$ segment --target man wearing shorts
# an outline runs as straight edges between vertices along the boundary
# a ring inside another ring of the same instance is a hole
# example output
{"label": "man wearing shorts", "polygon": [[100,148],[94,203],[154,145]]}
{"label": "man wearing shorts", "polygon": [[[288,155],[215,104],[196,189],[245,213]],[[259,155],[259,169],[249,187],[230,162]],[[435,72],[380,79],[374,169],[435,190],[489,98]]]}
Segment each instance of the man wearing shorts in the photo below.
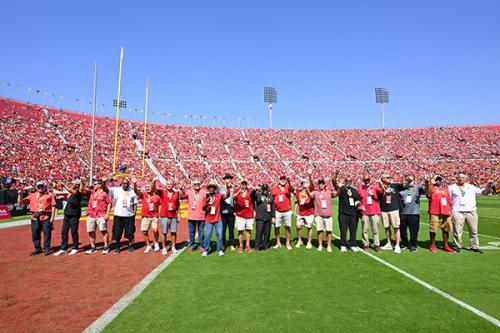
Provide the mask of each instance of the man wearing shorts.
{"label": "man wearing shorts", "polygon": [[371,227],[373,238],[373,245],[376,252],[380,252],[380,246],[378,225],[381,213],[380,208],[379,201],[382,196],[382,192],[378,186],[371,184],[371,175],[364,175],[362,179],[362,185],[358,187],[358,193],[361,199],[362,204],[365,209],[362,213],[362,240],[365,253],[369,251],[369,240],[368,231]]}
{"label": "man wearing shorts", "polygon": [[285,229],[286,243],[286,248],[291,251],[292,247],[290,241],[291,217],[292,217],[291,204],[291,196],[295,190],[288,177],[281,175],[278,183],[272,190],[271,194],[273,195],[276,208],[275,236],[276,242],[275,246],[272,248],[277,249],[281,248],[280,228],[283,223]]}
{"label": "man wearing shorts", "polygon": [[251,235],[251,230],[253,230],[253,225],[255,214],[252,200],[251,195],[251,191],[248,187],[248,180],[243,178],[240,182],[240,187],[236,189],[233,195],[233,198],[235,202],[235,223],[238,233],[239,244],[238,253],[243,253],[243,233],[246,232],[246,251],[250,254],[252,251],[250,243]]}
{"label": "man wearing shorts", "polygon": [[183,193],[174,189],[174,182],[170,178],[166,183],[165,190],[158,189],[157,193],[160,197],[160,221],[162,232],[162,247],[163,245],[162,254],[166,256],[168,252],[167,247],[167,235],[170,230],[171,238],[171,250],[173,254],[177,253],[176,244],[176,240],[177,224],[180,220],[179,199],[182,194]]}
{"label": "man wearing shorts", "polygon": [[431,244],[429,250],[433,253],[437,252],[436,239],[436,234],[439,228],[441,229],[443,237],[443,244],[444,242],[443,250],[447,252],[453,253],[457,252],[448,245],[449,233],[452,229],[451,208],[451,198],[447,189],[441,186],[442,178],[439,176],[432,177],[426,176],[425,181],[425,187],[426,195],[429,200],[429,206],[428,210],[429,214],[429,231]]}
{"label": "man wearing shorts", "polygon": [[[333,221],[332,216],[332,207],[331,200],[336,196],[336,192],[332,192],[326,188],[324,179],[318,179],[318,189],[309,194],[312,199],[314,203],[315,221],[317,230],[318,244],[318,251],[323,251],[323,231],[326,231],[327,243],[326,248],[328,252],[332,252],[331,242],[332,236]],[[305,189],[308,191],[308,188]]]}
{"label": "man wearing shorts", "polygon": [[401,185],[391,183],[392,177],[388,174],[383,174],[379,186],[383,193],[380,203],[381,213],[386,235],[387,242],[382,249],[385,250],[391,250],[393,249],[391,241],[391,227],[393,228],[395,236],[395,240],[394,253],[399,254],[401,253],[400,244],[400,218],[399,214],[400,206],[400,197],[398,192],[403,189]]}
{"label": "man wearing shorts", "polygon": [[106,193],[107,191],[106,185],[104,180],[97,180],[94,184],[94,188],[92,191],[84,190],[84,195],[89,197],[87,212],[86,225],[90,243],[90,249],[85,252],[85,254],[92,254],[96,252],[96,230],[99,229],[103,238],[104,243],[103,254],[108,254],[110,250],[109,245],[109,236],[107,222],[109,218],[109,213],[111,209],[112,203],[110,196]]}
{"label": "man wearing shorts", "polygon": [[124,235],[128,242],[127,252],[132,253],[134,250],[133,246],[135,229],[135,217],[137,205],[137,196],[131,187],[128,178],[124,178],[121,183],[121,187],[109,188],[109,193],[112,199],[114,208],[114,214],[112,238],[115,244],[114,254],[120,254],[120,246],[122,235]]}
{"label": "man wearing shorts", "polygon": [[149,235],[149,230],[152,229],[154,238],[154,251],[160,251],[159,242],[158,224],[159,216],[159,209],[160,197],[156,193],[155,182],[146,183],[144,191],[140,191],[137,186],[137,179],[132,178],[133,188],[136,194],[142,201],[141,216],[142,214],[141,224],[141,228],[146,246],[144,253],[149,253],[153,248]]}
{"label": "man wearing shorts", "polygon": [[312,170],[308,170],[309,184],[306,184],[306,180],[302,180],[300,185],[301,187],[296,192],[294,212],[297,217],[296,222],[297,236],[298,240],[297,241],[296,248],[300,248],[303,244],[302,235],[302,226],[305,225],[307,232],[307,242],[306,249],[312,249],[312,229],[314,221],[314,202],[308,193],[312,192],[313,190]]}

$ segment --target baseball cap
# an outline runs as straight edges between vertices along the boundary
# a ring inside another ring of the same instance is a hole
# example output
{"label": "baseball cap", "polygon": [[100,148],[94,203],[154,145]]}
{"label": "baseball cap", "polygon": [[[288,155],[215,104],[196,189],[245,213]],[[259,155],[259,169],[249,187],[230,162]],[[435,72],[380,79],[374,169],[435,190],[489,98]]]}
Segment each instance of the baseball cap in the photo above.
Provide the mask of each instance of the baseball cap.
{"label": "baseball cap", "polygon": [[233,179],[233,176],[231,174],[227,173],[226,173],[222,179],[224,180],[227,179]]}
{"label": "baseball cap", "polygon": [[318,184],[325,184],[325,180],[323,179],[319,179],[318,182]]}
{"label": "baseball cap", "polygon": [[372,177],[368,174],[365,174],[362,179],[365,180],[370,180],[371,178]]}
{"label": "baseball cap", "polygon": [[218,186],[215,182],[211,181],[210,181],[207,186],[207,188],[211,188],[210,187],[217,189],[218,187]]}
{"label": "baseball cap", "polygon": [[240,180],[240,183],[247,183],[248,185],[248,179],[244,178]]}
{"label": "baseball cap", "polygon": [[36,187],[39,188],[44,188],[46,187],[46,183],[42,181],[38,181],[36,184]]}

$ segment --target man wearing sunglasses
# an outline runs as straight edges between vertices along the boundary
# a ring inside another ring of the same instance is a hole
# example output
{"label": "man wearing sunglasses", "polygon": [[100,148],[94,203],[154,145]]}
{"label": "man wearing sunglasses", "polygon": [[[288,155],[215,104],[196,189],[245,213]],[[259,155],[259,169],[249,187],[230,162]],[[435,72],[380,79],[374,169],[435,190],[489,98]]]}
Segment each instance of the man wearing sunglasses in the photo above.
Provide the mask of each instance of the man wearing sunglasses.
{"label": "man wearing sunglasses", "polygon": [[400,217],[399,213],[401,204],[400,203],[399,191],[403,190],[403,186],[400,184],[392,183],[392,177],[388,174],[383,174],[379,185],[383,195],[380,202],[381,213],[382,219],[386,234],[387,242],[382,248],[384,250],[391,250],[393,249],[391,241],[391,227],[393,228],[395,236],[395,240],[394,253],[399,254],[401,253],[400,244]]}
{"label": "man wearing sunglasses", "polygon": [[280,232],[280,228],[282,224],[284,224],[286,241],[286,249],[291,250],[292,248],[290,240],[290,235],[292,214],[291,207],[291,195],[296,191],[290,181],[290,178],[284,175],[280,175],[278,184],[272,189],[271,193],[274,199],[276,209],[275,226],[275,235],[276,243],[273,248],[277,249],[281,248]]}
{"label": "man wearing sunglasses", "polygon": [[[34,251],[30,252],[30,256],[36,255],[43,252],[46,256],[50,254],[51,233],[53,229],[53,223],[57,213],[56,202],[54,195],[48,192],[46,184],[42,181],[36,182],[36,192],[29,194],[26,198],[22,198],[23,194],[22,189],[18,193],[18,204],[29,204],[32,213],[31,222],[32,239],[34,246]],[[42,252],[41,241],[41,236],[42,230],[44,235],[44,246]]]}

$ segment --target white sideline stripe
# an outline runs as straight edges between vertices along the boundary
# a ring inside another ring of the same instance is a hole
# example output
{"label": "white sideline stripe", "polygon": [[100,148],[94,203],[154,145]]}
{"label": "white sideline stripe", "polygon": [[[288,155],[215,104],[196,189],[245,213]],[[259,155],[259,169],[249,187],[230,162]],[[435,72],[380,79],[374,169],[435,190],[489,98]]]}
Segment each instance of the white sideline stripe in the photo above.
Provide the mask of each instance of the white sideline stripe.
{"label": "white sideline stripe", "polygon": [[186,247],[184,247],[176,254],[172,254],[157,267],[145,277],[126,294],[82,332],[87,333],[95,333],[100,332],[110,323],[128,306],[135,300],[156,277],[162,272],[184,251]]}
{"label": "white sideline stripe", "polygon": [[[457,304],[466,309],[472,312],[478,316],[488,321],[498,327],[500,327],[500,321],[497,319],[464,302],[439,289],[401,269],[372,254],[362,250],[358,251],[364,254],[386,266],[392,269],[432,291]],[[332,236],[338,239],[340,237],[332,233]]]}
{"label": "white sideline stripe", "polygon": [[[17,221],[9,222],[4,222],[0,223],[0,230],[15,227],[27,225],[30,225],[31,223],[31,219],[29,218],[27,219]],[[62,214],[56,216],[56,219],[61,219],[65,216]]]}
{"label": "white sideline stripe", "polygon": [[[483,234],[479,234],[478,232],[478,236],[480,236],[488,238],[500,240],[500,237],[491,236]],[[421,225],[426,225],[426,226],[430,225],[428,223],[424,223],[420,222]],[[463,231],[463,232],[468,233],[469,233],[468,231],[464,230]]]}

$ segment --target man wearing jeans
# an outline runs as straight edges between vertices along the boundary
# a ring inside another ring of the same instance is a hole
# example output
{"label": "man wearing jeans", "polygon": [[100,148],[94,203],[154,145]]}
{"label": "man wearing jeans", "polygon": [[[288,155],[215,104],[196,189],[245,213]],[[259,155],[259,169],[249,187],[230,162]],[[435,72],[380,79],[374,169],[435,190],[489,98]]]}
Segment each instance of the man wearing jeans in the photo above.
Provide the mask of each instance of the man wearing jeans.
{"label": "man wearing jeans", "polygon": [[362,180],[363,184],[358,189],[358,193],[361,199],[362,204],[365,209],[362,213],[362,240],[365,252],[369,252],[369,240],[368,231],[371,227],[373,238],[373,244],[376,252],[380,252],[380,245],[378,225],[380,218],[380,209],[379,200],[382,196],[382,192],[378,186],[371,184],[371,175],[364,175]]}
{"label": "man wearing jeans", "polygon": [[275,235],[276,243],[273,249],[277,249],[281,248],[280,228],[283,223],[285,229],[286,243],[286,247],[289,251],[292,249],[290,241],[290,234],[292,213],[291,208],[291,195],[296,191],[291,183],[289,178],[282,174],[279,179],[279,183],[273,188],[271,193],[273,196],[276,209],[275,228]]}
{"label": "man wearing jeans", "polygon": [[483,252],[479,249],[478,228],[478,219],[476,203],[476,195],[481,194],[488,194],[491,189],[491,182],[488,182],[484,189],[479,188],[467,182],[468,178],[465,173],[459,173],[456,179],[456,184],[449,186],[448,190],[451,197],[452,203],[453,231],[454,235],[455,249],[459,253],[462,248],[462,235],[464,224],[467,223],[469,232],[470,246],[470,250],[473,252],[482,254]]}
{"label": "man wearing jeans", "polygon": [[201,188],[201,182],[199,179],[195,179],[192,184],[194,188],[188,190],[187,194],[188,204],[188,215],[187,213],[189,232],[189,243],[187,251],[192,253],[197,247],[195,240],[196,234],[198,230],[199,250],[201,254],[205,251],[204,242],[205,216],[205,212],[203,208],[206,199],[207,191]]}
{"label": "man wearing jeans", "polygon": [[226,191],[226,194],[215,193],[217,189],[217,185],[213,182],[210,182],[207,187],[209,193],[206,193],[205,202],[203,206],[203,209],[205,213],[205,222],[206,236],[204,240],[204,250],[202,254],[203,258],[207,256],[210,250],[211,237],[214,229],[216,234],[217,240],[217,251],[220,257],[224,255],[222,248],[222,224],[220,212],[221,205],[221,201],[229,196],[229,191]]}

